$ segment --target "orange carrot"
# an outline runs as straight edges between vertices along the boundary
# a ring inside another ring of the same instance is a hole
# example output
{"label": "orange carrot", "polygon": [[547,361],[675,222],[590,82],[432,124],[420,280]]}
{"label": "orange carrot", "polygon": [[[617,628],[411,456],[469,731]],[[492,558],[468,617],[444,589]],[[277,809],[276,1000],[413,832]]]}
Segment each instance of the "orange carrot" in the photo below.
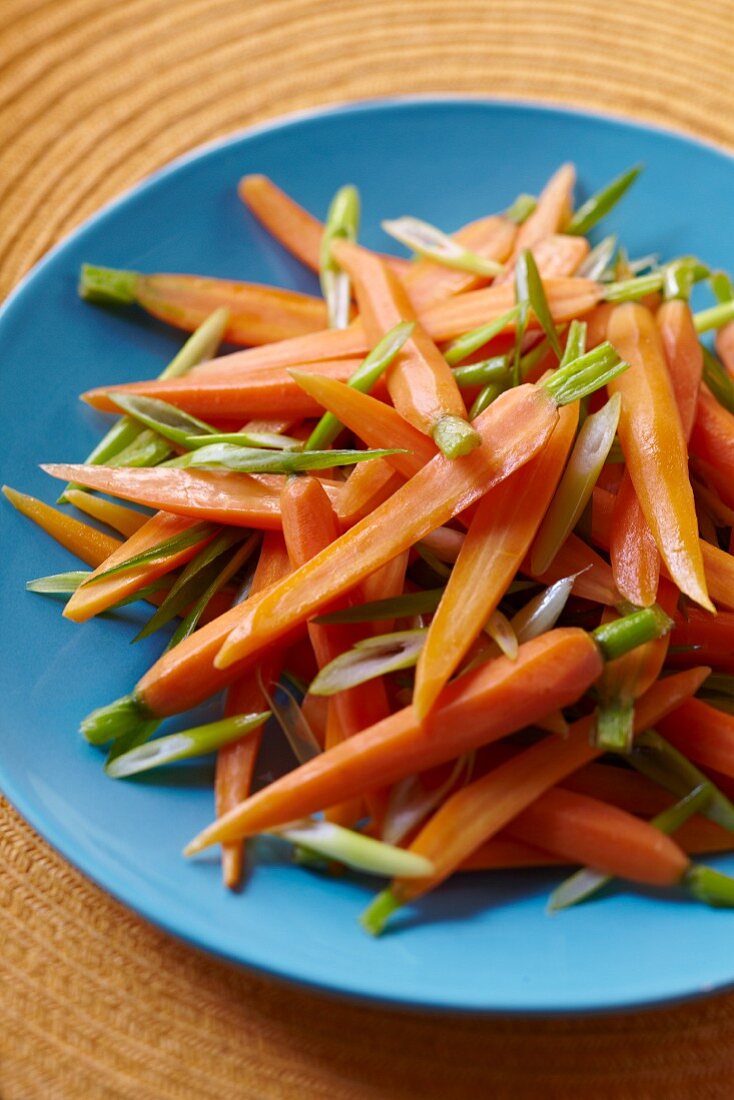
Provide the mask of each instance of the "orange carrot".
{"label": "orange carrot", "polygon": [[671,652],[668,659],[669,663],[679,667],[688,667],[693,664],[705,663],[720,671],[734,674],[734,613],[725,611],[719,613],[714,617],[695,608],[687,608],[685,618],[677,614],[671,638]]}
{"label": "orange carrot", "polygon": [[194,470],[172,467],[134,468],[55,464],[41,466],[51,476],[73,481],[109,494],[184,516],[234,525],[267,529],[279,529],[281,525],[279,491],[256,477],[226,470]]}
{"label": "orange carrot", "polygon": [[[498,657],[447,685],[436,706],[422,724],[410,705],[281,778],[205,830],[188,849],[190,853],[216,842],[246,836],[304,816],[369,789],[390,785],[399,779],[434,766],[500,738],[577,699],[600,674],[603,662],[599,648],[588,634],[573,627],[551,631],[520,646],[516,660]],[[555,746],[567,744],[554,737]],[[594,754],[585,738],[586,751]]]}
{"label": "orange carrot", "polygon": [[734,322],[730,322],[717,330],[715,341],[715,349],[730,377],[734,378]]}
{"label": "orange carrot", "polygon": [[690,439],[690,449],[692,454],[703,460],[719,475],[715,487],[726,504],[734,508],[734,416],[717,401],[706,388],[702,387],[697,404],[695,420]]}
{"label": "orange carrot", "polygon": [[192,544],[163,558],[96,580],[98,576],[141,553],[157,546],[165,540],[181,535],[195,527],[195,520],[160,512],[153,516],[134,534],[97,567],[90,578],[72,594],[63,611],[64,617],[76,622],[84,622],[105,610],[191,559],[216,534],[216,530],[208,527],[202,529],[200,538]]}
{"label": "orange carrot", "polygon": [[574,773],[564,778],[561,785],[565,789],[580,793],[611,804],[629,812],[648,817],[655,816],[675,801],[675,796],[645,776],[633,770],[593,761]]}
{"label": "orange carrot", "polygon": [[536,208],[519,229],[516,240],[512,258],[516,259],[524,249],[531,248],[546,237],[562,231],[569,220],[572,212],[573,192],[577,174],[573,165],[567,162],[559,168],[550,179],[541,193]]}
{"label": "orange carrot", "polygon": [[[419,310],[433,303],[485,284],[487,279],[472,272],[449,268],[427,258],[421,258],[409,266],[400,276],[415,309]],[[502,263],[511,253],[517,230],[515,224],[503,216],[491,215],[466,225],[451,236],[457,243],[486,259]]]}
{"label": "orange carrot", "polygon": [[688,302],[680,299],[673,299],[662,304],[656,315],[656,323],[661,337],[668,369],[672,382],[685,440],[689,441],[695,417],[703,370],[703,354]]}
{"label": "orange carrot", "polygon": [[453,424],[452,439],[461,430],[456,421],[464,424],[461,444],[450,448],[451,457],[466,453],[481,442],[479,438],[465,422],[466,411],[461,394],[452,372],[443,356],[419,323],[414,310],[401,283],[380,260],[353,244],[336,240],[332,249],[336,258],[352,277],[362,320],[368,341],[373,346],[391,329],[402,321],[415,321],[415,328],[387,373],[387,387],[396,409],[408,421],[442,446],[446,425]]}
{"label": "orange carrot", "polygon": [[[450,460],[439,454],[377,509],[272,592],[261,606],[262,614],[243,612],[242,620],[218,656],[218,664],[225,665],[273,641],[396,556],[469,505],[538,453],[547,441],[558,420],[557,410],[545,387],[525,385],[507,391],[474,422],[484,442],[479,449],[459,460]],[[523,425],[522,433],[517,432],[518,423]]]}
{"label": "orange carrot", "polygon": [[75,506],[78,510],[82,511],[124,535],[128,537],[135,533],[150,518],[147,514],[123,506],[86,492],[73,489],[67,489],[64,495],[67,501]]}
{"label": "orange carrot", "polygon": [[[401,595],[404,589],[406,571],[409,560],[409,551],[406,550],[388,562],[364,580],[361,587],[364,601],[369,602],[391,598]],[[388,633],[392,628],[393,620],[381,620],[379,633]]]}
{"label": "orange carrot", "polygon": [[525,558],[520,571],[545,585],[550,585],[565,576],[577,574],[572,590],[574,595],[604,605],[614,605],[619,602],[619,595],[614,584],[611,570],[607,563],[578,537],[572,533],[557,553],[551,566],[542,574],[531,573],[529,555]]}
{"label": "orange carrot", "polygon": [[586,343],[587,349],[592,349],[604,342],[607,338],[608,323],[612,313],[616,307],[614,303],[608,302],[603,302],[590,311],[585,318],[587,326],[587,338]]}
{"label": "orange carrot", "polygon": [[[553,234],[540,240],[530,249],[534,257],[541,279],[573,275],[584,261],[591,249],[585,237],[560,234]],[[495,280],[495,286],[510,282],[514,276],[514,262],[506,271]]]}
{"label": "orange carrot", "polygon": [[698,699],[689,699],[659,724],[659,730],[680,752],[705,768],[712,768],[730,778],[734,777],[734,716],[718,709]]}
{"label": "orange carrot", "polygon": [[[224,746],[218,751],[215,778],[215,803],[217,816],[221,817],[249,795],[256,761],[265,727],[260,727],[240,740]],[[282,654],[274,652],[266,657],[259,668],[260,676],[252,669],[234,683],[228,691],[225,707],[225,715],[261,712],[267,708],[260,681],[267,684],[277,680],[282,662]],[[252,593],[259,593],[286,575],[290,569],[283,536],[278,532],[269,532],[265,535],[252,582]],[[242,878],[244,857],[244,843],[236,841],[222,846],[222,867],[224,883],[233,890],[238,886]]]}
{"label": "orange carrot", "polygon": [[539,455],[483,497],[472,519],[461,550],[431,625],[418,661],[413,702],[418,718],[424,718],[496,608],[529,549],[559,481],[574,438],[578,417],[578,404],[564,407],[547,446]]}
{"label": "orange carrot", "polygon": [[651,606],[656,600],[660,571],[660,558],[655,541],[638,499],[629,470],[625,471],[619,490],[614,500],[609,543],[610,557],[615,585],[626,600],[638,606]]}
{"label": "orange carrot", "polygon": [[693,600],[709,610],[713,607],[708,596],[698,537],[698,528],[693,497],[688,475],[686,445],[658,331],[652,313],[636,303],[624,303],[612,313],[609,324],[610,339],[621,357],[631,364],[630,369],[610,382],[609,391],[621,393],[623,401],[618,430],[628,469],[643,512],[668,571],[679,588]]}
{"label": "orange carrot", "polygon": [[[238,188],[240,197],[255,216],[276,239],[302,262],[316,272],[320,271],[320,256],[324,225],[302,207],[264,175],[248,175],[241,179]],[[410,269],[409,262],[395,257],[385,255],[384,260],[399,274]]]}
{"label": "orange carrot", "polygon": [[387,459],[377,459],[356,465],[344,485],[336,506],[338,518],[344,528],[351,526],[368,515],[377,507],[390,497],[403,483],[404,479]]}
{"label": "orange carrot", "polygon": [[3,493],[13,506],[22,514],[34,522],[59,543],[87,564],[95,568],[122,545],[121,541],[79,521],[33,497],[15,490],[7,486],[3,486]]}

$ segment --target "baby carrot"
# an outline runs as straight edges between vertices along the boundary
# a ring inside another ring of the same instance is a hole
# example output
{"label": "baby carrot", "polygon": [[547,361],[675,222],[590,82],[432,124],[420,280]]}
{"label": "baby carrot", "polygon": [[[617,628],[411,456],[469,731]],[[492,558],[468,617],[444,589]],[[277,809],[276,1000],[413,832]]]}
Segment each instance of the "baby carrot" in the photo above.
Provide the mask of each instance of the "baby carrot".
{"label": "baby carrot", "polygon": [[522,564],[521,571],[535,580],[545,585],[553,584],[565,576],[576,575],[572,590],[574,595],[604,605],[613,606],[619,602],[619,594],[614,584],[611,570],[603,558],[576,535],[572,533],[556,554],[550,567],[543,574],[534,574],[528,556]]}
{"label": "baby carrot", "polygon": [[65,499],[79,510],[97,519],[127,537],[135,533],[150,518],[147,514],[115,503],[74,488],[65,490]]}
{"label": "baby carrot", "polygon": [[339,520],[343,527],[349,527],[367,516],[377,507],[390,497],[405,480],[387,459],[377,459],[356,466],[344,484],[335,506]]}
{"label": "baby carrot", "polygon": [[8,486],[3,486],[3,494],[19,512],[34,522],[59,543],[87,564],[96,567],[121,546],[121,541],[73,518],[33,497],[13,489]]}
{"label": "baby carrot", "polygon": [[524,249],[531,248],[550,235],[562,232],[571,217],[573,194],[576,178],[574,164],[566,163],[557,170],[547,183],[540,195],[536,207],[520,228],[514,246],[512,258],[517,258]]}
{"label": "baby carrot", "polygon": [[672,299],[662,304],[656,314],[656,322],[663,345],[667,366],[671,379],[685,440],[689,441],[695,417],[703,370],[703,354],[688,303],[682,299]]}
{"label": "baby carrot", "polygon": [[694,423],[690,439],[690,450],[692,454],[706,462],[719,476],[715,487],[726,504],[734,508],[734,416],[717,401],[704,386],[699,395]]}
{"label": "baby carrot", "polygon": [[698,528],[693,497],[688,474],[686,446],[660,339],[653,315],[643,306],[630,302],[619,306],[609,318],[609,336],[618,353],[631,364],[631,369],[609,383],[610,392],[621,393],[623,402],[618,431],[630,475],[643,513],[670,574],[677,586],[694,601],[709,610],[713,608],[707,590],[698,538]]}
{"label": "baby carrot", "polygon": [[711,768],[729,777],[734,777],[734,716],[718,709],[698,699],[689,699],[657,725],[659,730],[680,752],[705,768]]}
{"label": "baby carrot", "polygon": [[[435,302],[483,285],[488,279],[473,272],[451,269],[425,257],[411,264],[401,276],[402,281],[414,307],[419,310]],[[509,219],[502,216],[490,215],[467,225],[452,235],[457,243],[484,258],[502,263],[511,253],[517,229]]]}
{"label": "baby carrot", "polygon": [[608,547],[615,585],[623,597],[635,606],[651,606],[656,600],[660,570],[660,558],[655,541],[638,499],[629,471],[625,470],[621,484],[614,500]]}
{"label": "baby carrot", "polygon": [[667,662],[679,667],[687,667],[693,664],[707,663],[719,671],[734,674],[734,613],[725,611],[719,613],[714,617],[695,608],[688,608],[685,618],[677,615],[675,626],[671,638],[671,651]]}

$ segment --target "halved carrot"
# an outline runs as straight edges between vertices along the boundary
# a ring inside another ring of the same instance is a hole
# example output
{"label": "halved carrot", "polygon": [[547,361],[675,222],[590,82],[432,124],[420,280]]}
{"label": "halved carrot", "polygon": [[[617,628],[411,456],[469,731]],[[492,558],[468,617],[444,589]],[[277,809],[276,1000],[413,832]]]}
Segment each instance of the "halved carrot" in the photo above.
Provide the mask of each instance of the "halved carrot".
{"label": "halved carrot", "polygon": [[471,521],[462,547],[431,625],[418,661],[413,702],[418,718],[424,718],[499,603],[530,547],[560,478],[573,441],[578,420],[578,404],[564,407],[547,446],[539,455],[483,497]]}
{"label": "halved carrot", "polygon": [[594,761],[564,778],[561,785],[565,789],[577,792],[616,806],[629,812],[652,818],[675,801],[675,796],[644,775],[631,769]]}
{"label": "halved carrot", "polygon": [[341,524],[344,528],[351,526],[368,515],[377,507],[390,497],[405,480],[386,459],[376,459],[356,465],[344,485],[336,506],[337,515]]}
{"label": "halved carrot", "polygon": [[[421,258],[409,266],[401,275],[401,279],[415,308],[420,310],[433,303],[477,287],[486,283],[487,279],[472,272],[449,268],[427,258]],[[508,219],[500,215],[490,215],[464,226],[451,236],[457,243],[486,259],[502,263],[511,253],[517,230],[516,226]]]}
{"label": "halved carrot", "polygon": [[565,576],[577,574],[572,590],[574,595],[607,606],[612,606],[619,602],[619,594],[614,584],[611,569],[601,557],[579,537],[572,533],[561,547],[548,570],[542,574],[531,573],[529,554],[521,565],[521,571],[544,585],[550,585]]}
{"label": "halved carrot", "polygon": [[135,533],[150,517],[146,514],[83,491],[72,489],[67,489],[64,495],[67,501],[75,506],[78,510],[82,511],[124,535],[128,537]]}
{"label": "halved carrot", "polygon": [[160,512],[153,516],[136,532],[99,565],[90,578],[73,593],[64,608],[63,616],[75,622],[84,622],[110,607],[191,559],[216,533],[216,529],[208,527],[202,529],[200,538],[186,547],[163,558],[96,580],[98,576],[145,551],[152,549],[167,540],[190,530],[196,526],[196,520]]}
{"label": "halved carrot", "polygon": [[[586,237],[560,234],[552,234],[541,239],[530,248],[542,279],[574,275],[591,250]],[[495,280],[495,286],[510,282],[514,276],[514,264],[511,264],[506,271]]]}
{"label": "halved carrot", "polygon": [[695,417],[703,370],[703,353],[688,302],[681,299],[672,299],[662,304],[656,314],[656,323],[662,340],[667,366],[672,382],[685,440],[689,441]]}
{"label": "halved carrot", "polygon": [[535,209],[519,229],[513,251],[513,259],[517,258],[524,248],[531,248],[544,238],[563,230],[571,216],[576,173],[574,165],[566,162],[550,178],[540,195]]}
{"label": "halved carrot", "polygon": [[[409,561],[410,552],[406,550],[388,562],[369,576],[362,582],[361,589],[362,596],[365,602],[387,599],[401,595],[404,589],[406,572]],[[379,633],[389,633],[393,625],[393,620],[381,620],[379,626]]]}
{"label": "halved carrot", "polygon": [[123,544],[120,540],[89,526],[29,495],[22,493],[7,486],[3,486],[2,492],[10,502],[20,513],[33,521],[60,544],[87,564],[95,568]]}
{"label": "halved carrot", "polygon": [[720,671],[734,674],[734,612],[721,611],[714,617],[695,608],[687,608],[685,617],[676,614],[675,624],[671,637],[671,651],[668,657],[668,663],[680,667],[688,667],[694,664],[705,663]]}
{"label": "halved carrot", "polygon": [[659,730],[680,752],[705,768],[711,768],[729,777],[734,777],[734,716],[718,709],[699,699],[689,699],[659,723]]}
{"label": "halved carrot", "polygon": [[734,416],[718,402],[704,385],[699,394],[695,419],[690,439],[690,450],[692,454],[706,462],[719,476],[715,487],[726,504],[734,508]]}
{"label": "halved carrot", "polygon": [[606,341],[609,320],[613,311],[617,307],[611,302],[602,302],[590,311],[585,318],[587,326],[587,334],[586,345],[589,350]]}
{"label": "halved carrot", "polygon": [[[264,727],[260,727],[239,741],[230,743],[218,750],[214,785],[216,814],[221,817],[249,795]],[[273,652],[264,659],[258,672],[251,670],[234,683],[228,691],[225,706],[225,715],[256,713],[267,709],[260,682],[269,684],[278,678],[283,658],[283,653]],[[251,592],[256,594],[281,579],[291,570],[283,537],[280,532],[268,532],[264,537],[257,565],[253,576]],[[243,873],[244,843],[236,841],[222,846],[222,871],[225,885],[233,889],[239,885]]]}
{"label": "halved carrot", "polygon": [[[538,453],[547,441],[558,420],[558,411],[544,388],[526,385],[507,391],[474,422],[484,442],[479,449],[459,460],[450,460],[439,454],[378,508],[271,593],[261,606],[262,614],[243,612],[242,620],[216,659],[223,666],[271,642],[357,583],[469,505]],[[522,433],[517,432],[518,423],[523,425]]]}
{"label": "halved carrot", "polygon": [[250,526],[261,529],[277,529],[281,528],[279,490],[268,481],[228,470],[194,470],[170,467],[144,468],[120,468],[67,464],[55,464],[41,466],[51,476],[73,481],[109,494],[180,515],[238,526]]}
{"label": "halved carrot", "polygon": [[660,338],[653,315],[644,307],[635,303],[626,303],[616,308],[609,320],[609,336],[620,356],[631,364],[631,368],[608,384],[610,392],[619,392],[623,399],[618,431],[630,475],[641,507],[669,573],[679,588],[694,601],[711,611],[713,606],[708,596],[698,537],[698,528],[692,491],[688,476],[687,449]]}
{"label": "halved carrot", "polygon": [[609,542],[610,557],[614,581],[621,595],[636,606],[651,606],[656,600],[660,571],[660,556],[653,536],[640,504],[629,471],[625,470],[619,489],[614,499]]}

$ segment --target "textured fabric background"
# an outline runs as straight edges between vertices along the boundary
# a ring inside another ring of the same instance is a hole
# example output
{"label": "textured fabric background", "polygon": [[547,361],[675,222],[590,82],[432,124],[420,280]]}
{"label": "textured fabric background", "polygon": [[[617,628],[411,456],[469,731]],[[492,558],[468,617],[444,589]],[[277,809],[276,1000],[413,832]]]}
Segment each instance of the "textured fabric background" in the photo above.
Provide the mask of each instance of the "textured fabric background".
{"label": "textured fabric background", "polygon": [[[0,290],[5,293],[47,248],[106,201],[176,155],[212,137],[296,109],[342,100],[404,93],[451,91],[567,102],[662,122],[734,147],[731,70],[734,59],[734,4],[728,0],[488,0],[161,0],[2,0],[0,35]],[[0,818],[0,1095],[3,1100],[190,1100],[240,1100],[527,1098],[730,1098],[734,1093],[734,996],[638,1015],[548,1021],[423,1017],[335,1003],[275,986],[183,947],[126,911],[66,865],[5,805]]]}

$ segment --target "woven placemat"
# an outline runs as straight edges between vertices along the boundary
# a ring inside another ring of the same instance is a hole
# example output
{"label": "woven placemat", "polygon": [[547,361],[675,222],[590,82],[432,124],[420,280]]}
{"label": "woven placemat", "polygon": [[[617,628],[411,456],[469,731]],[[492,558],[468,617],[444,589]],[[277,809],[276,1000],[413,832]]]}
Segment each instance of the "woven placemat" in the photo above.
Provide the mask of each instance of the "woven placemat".
{"label": "woven placemat", "polygon": [[[198,143],[266,118],[317,104],[391,94],[447,91],[568,102],[662,122],[734,146],[730,68],[734,57],[733,0],[461,0],[120,0],[3,0],[0,34],[0,290],[6,292],[49,246],[122,189]],[[316,1098],[564,1098],[579,1090],[594,1098],[728,1098],[734,1095],[734,997],[724,997],[645,1014],[548,1021],[482,1020],[401,1014],[329,1001],[264,981],[186,948],[130,913],[74,872],[5,804],[0,819],[0,895],[3,905],[0,965],[0,1094],[4,1100],[130,1098],[134,1100]]]}

